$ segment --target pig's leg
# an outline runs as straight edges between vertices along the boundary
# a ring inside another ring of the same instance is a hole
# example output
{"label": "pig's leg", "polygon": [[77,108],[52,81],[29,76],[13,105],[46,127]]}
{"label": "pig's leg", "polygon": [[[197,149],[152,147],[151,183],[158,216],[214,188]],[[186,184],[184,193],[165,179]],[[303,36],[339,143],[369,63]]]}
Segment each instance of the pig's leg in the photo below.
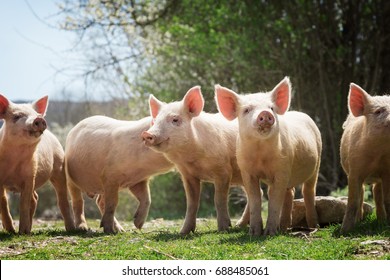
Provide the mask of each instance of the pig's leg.
{"label": "pig's leg", "polygon": [[33,194],[31,202],[30,211],[30,223],[32,224],[33,219],[37,206],[39,197],[36,191],[34,191]]}
{"label": "pig's leg", "polygon": [[376,212],[377,219],[382,222],[386,221],[386,211],[384,207],[384,200],[382,187],[382,183],[378,183],[380,182],[376,183],[372,187],[375,204]]}
{"label": "pig's leg", "polygon": [[80,230],[88,231],[88,226],[85,218],[84,211],[84,200],[81,193],[80,189],[71,182],[68,180],[67,184],[71,197],[73,209],[75,227]]}
{"label": "pig's leg", "polygon": [[250,235],[257,236],[261,235],[263,231],[263,224],[261,214],[262,192],[261,188],[259,186],[259,180],[256,176],[252,176],[246,172],[242,171],[242,176],[245,188],[247,194],[249,207],[250,211],[250,227],[249,231]]}
{"label": "pig's leg", "polygon": [[[103,215],[105,211],[105,200],[104,195],[98,195],[96,199],[96,203],[101,213],[101,215]],[[120,232],[126,232],[120,224],[114,216],[114,227],[115,231]]]}
{"label": "pig's leg", "polygon": [[148,181],[143,181],[129,188],[132,194],[136,197],[139,202],[139,205],[134,216],[134,225],[139,229],[141,229],[148,215],[151,202],[150,192],[149,190]]}
{"label": "pig's leg", "polygon": [[361,211],[363,200],[362,202],[363,190],[363,180],[358,177],[359,176],[354,176],[350,174],[349,176],[348,185],[349,190],[348,193],[348,199],[346,212],[343,221],[341,228],[341,233],[346,233],[352,230],[356,223],[356,222],[360,221],[361,217]]}
{"label": "pig's leg", "polygon": [[291,227],[292,223],[292,212],[293,202],[295,190],[294,188],[291,188],[286,190],[282,211],[280,225],[281,231],[283,232],[287,231],[287,229]]}
{"label": "pig's leg", "polygon": [[118,203],[118,197],[119,187],[118,187],[111,185],[104,185],[106,186],[104,196],[104,202],[105,208],[102,217],[100,226],[103,227],[104,232],[109,234],[116,233],[115,222],[116,218],[115,220],[114,214]]}
{"label": "pig's leg", "polygon": [[51,181],[55,189],[57,198],[57,203],[60,210],[63,218],[64,220],[65,228],[67,231],[71,231],[75,229],[75,226],[70,209],[68,198],[68,194],[65,174],[63,172],[59,172],[59,173],[52,177]]}
{"label": "pig's leg", "polygon": [[216,208],[218,229],[220,231],[224,231],[228,230],[231,225],[231,223],[228,209],[229,183],[229,179],[227,175],[226,177],[221,180],[216,180],[215,183],[215,188],[214,203]]}
{"label": "pig's leg", "polygon": [[32,224],[30,218],[31,207],[31,203],[33,198],[34,186],[34,179],[32,178],[28,178],[23,184],[21,188],[20,203],[20,214],[19,233],[22,234],[28,234],[31,232]]}
{"label": "pig's leg", "polygon": [[180,234],[188,234],[195,231],[197,211],[198,211],[200,200],[200,180],[194,177],[189,177],[191,176],[185,177],[183,175],[183,183],[185,188],[186,196],[186,200],[187,206],[185,220],[184,224],[181,229]]}
{"label": "pig's leg", "polygon": [[3,226],[7,232],[14,233],[16,232],[14,227],[12,218],[10,214],[8,202],[5,189],[1,184],[0,189],[0,210],[2,221]]}
{"label": "pig's leg", "polygon": [[305,210],[306,216],[306,220],[309,228],[317,228],[318,226],[318,218],[316,209],[315,204],[316,186],[318,175],[317,171],[314,176],[313,176],[303,184],[302,191],[306,212]]}
{"label": "pig's leg", "polygon": [[243,188],[243,189],[245,193],[247,198],[247,202],[245,208],[241,217],[237,222],[236,225],[237,226],[242,228],[247,226],[249,224],[250,218],[250,209],[248,201],[248,196],[245,191],[245,188]]}
{"label": "pig's leg", "polygon": [[387,176],[389,176],[388,178],[383,178],[382,186],[383,198],[384,205],[387,219],[388,224],[390,224],[390,177],[388,174]]}
{"label": "pig's leg", "polygon": [[275,185],[269,187],[269,198],[268,213],[268,217],[264,235],[276,235],[280,227],[280,218],[281,212],[285,198],[287,189],[284,182],[275,182]]}

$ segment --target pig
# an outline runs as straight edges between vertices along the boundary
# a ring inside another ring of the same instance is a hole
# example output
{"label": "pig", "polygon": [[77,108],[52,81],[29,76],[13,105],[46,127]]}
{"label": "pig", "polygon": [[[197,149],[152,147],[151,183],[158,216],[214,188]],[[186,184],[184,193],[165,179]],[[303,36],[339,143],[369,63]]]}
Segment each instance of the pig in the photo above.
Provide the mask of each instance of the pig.
{"label": "pig", "polygon": [[155,152],[144,146],[141,133],[149,128],[151,124],[151,118],[147,117],[136,121],[124,121],[102,116],[92,116],[81,121],[70,131],[66,139],[65,154],[65,162],[68,186],[72,200],[76,226],[79,229],[84,230],[88,229],[84,213],[84,203],[82,192],[86,193],[91,197],[97,195],[96,202],[102,215],[101,224],[105,233],[114,233],[125,231],[113,215],[118,203],[118,193],[121,188],[128,188],[140,203],[134,217],[134,223],[137,228],[142,228],[149,211],[151,200],[148,182],[151,176],[168,172],[173,168],[173,164],[168,161],[162,154]]}
{"label": "pig", "polygon": [[[244,95],[240,95],[229,89],[219,85],[215,85],[215,96],[218,108],[225,118],[232,121],[238,117],[239,129],[237,144],[237,159],[248,198],[250,210],[250,235],[274,235],[280,230],[285,231],[291,224],[292,219],[291,215],[294,192],[294,187],[303,183],[303,193],[306,210],[306,219],[309,227],[318,227],[318,220],[315,205],[315,193],[320,164],[322,145],[320,132],[313,120],[307,115],[301,112],[291,111],[287,112],[290,106],[291,94],[291,84],[289,78],[285,77],[272,91],[265,93],[259,93]],[[261,214],[262,192],[258,187],[260,179],[268,185],[269,203],[267,223],[264,232]]]}
{"label": "pig", "polygon": [[348,198],[347,209],[341,227],[341,233],[348,233],[353,229],[357,222],[363,218],[363,204],[364,188],[363,183],[373,184],[373,190],[377,219],[383,222],[390,222],[390,124],[390,96],[371,96],[363,89],[352,82],[350,86],[348,100],[349,114],[343,126],[344,130],[341,140],[340,151],[341,164],[348,177]]}
{"label": "pig", "polygon": [[64,220],[66,230],[70,231],[74,229],[74,224],[69,205],[64,164],[64,152],[62,147],[58,140],[52,133],[47,130],[47,124],[44,118],[48,104],[48,96],[45,96],[31,104],[15,104],[10,101],[4,96],[0,94],[0,118],[4,120],[4,123],[0,130],[0,207],[3,226],[7,232],[15,233],[15,229],[13,223],[9,210],[6,190],[20,193],[20,213],[19,234],[30,234],[32,227],[32,220],[37,206],[38,196],[36,190],[49,180],[51,181],[55,189],[59,206]]}
{"label": "pig", "polygon": [[[184,224],[179,232],[184,235],[195,231],[196,225],[196,218],[200,200],[201,181],[212,182],[215,186],[215,195],[214,199],[217,215],[218,231],[228,230],[231,224],[228,208],[229,185],[243,185],[235,154],[238,129],[238,123],[226,121],[220,113],[212,114],[203,112],[204,100],[199,85],[188,90],[181,101],[166,103],[160,101],[151,94],[149,99],[150,111],[154,124],[149,130],[143,132],[142,136],[146,146],[165,155],[174,164],[181,175],[185,190],[187,206]],[[249,223],[249,210],[247,207],[238,223],[239,227]]]}

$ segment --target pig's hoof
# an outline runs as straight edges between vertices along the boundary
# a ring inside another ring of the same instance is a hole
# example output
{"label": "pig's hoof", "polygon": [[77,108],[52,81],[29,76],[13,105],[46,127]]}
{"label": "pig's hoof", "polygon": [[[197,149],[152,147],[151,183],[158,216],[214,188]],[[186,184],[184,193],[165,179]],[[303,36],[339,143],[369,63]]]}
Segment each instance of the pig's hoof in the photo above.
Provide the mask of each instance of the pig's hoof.
{"label": "pig's hoof", "polygon": [[3,225],[5,230],[9,233],[14,234],[16,233],[16,231],[13,225],[9,226],[7,226]]}
{"label": "pig's hoof", "polygon": [[262,226],[261,224],[257,225],[254,226],[252,224],[249,229],[249,234],[252,236],[258,236],[262,235],[263,231]]}
{"label": "pig's hoof", "polygon": [[348,233],[353,229],[354,225],[355,224],[349,223],[342,223],[341,229],[340,230],[340,234],[346,234]]}
{"label": "pig's hoof", "polygon": [[65,224],[65,227],[66,231],[71,232],[71,231],[75,231],[76,229],[75,225],[72,223],[70,224]]}
{"label": "pig's hoof", "polygon": [[141,229],[143,226],[144,225],[144,221],[138,221],[134,220],[134,224],[137,229]]}
{"label": "pig's hoof", "polygon": [[103,229],[104,233],[109,234],[115,234],[117,233],[114,228],[113,226],[108,226],[110,227],[103,227]]}
{"label": "pig's hoof", "polygon": [[218,224],[218,231],[228,231],[231,226],[231,224],[230,220],[229,220],[225,222],[220,224],[219,226]]}
{"label": "pig's hoof", "polygon": [[246,227],[249,223],[249,221],[242,219],[241,219],[237,221],[236,226],[237,227],[242,228]]}
{"label": "pig's hoof", "polygon": [[114,226],[115,232],[125,232],[124,228],[118,223],[117,222]]}
{"label": "pig's hoof", "polygon": [[109,234],[116,234],[116,230],[114,222],[109,223],[105,222],[102,220],[100,224],[100,227],[104,227],[103,228],[104,233]]}
{"label": "pig's hoof", "polygon": [[181,235],[187,235],[192,232],[195,232],[195,226],[191,226],[193,227],[183,227],[180,232]]}
{"label": "pig's hoof", "polygon": [[76,227],[77,230],[81,231],[85,231],[85,232],[89,230],[89,228],[87,224],[86,223],[82,223],[77,226]]}
{"label": "pig's hoof", "polygon": [[140,215],[138,211],[137,211],[135,215],[134,216],[134,225],[135,225],[137,229],[141,229],[143,226],[145,222],[146,218],[146,216],[144,215]]}
{"label": "pig's hoof", "polygon": [[16,230],[14,229],[10,230],[5,230],[9,233],[12,234],[16,234]]}
{"label": "pig's hoof", "polygon": [[273,228],[267,227],[264,232],[264,235],[267,236],[267,235],[272,236],[276,235],[278,232],[277,228]]}
{"label": "pig's hoof", "polygon": [[31,233],[31,230],[29,229],[19,229],[19,234],[22,235],[27,235]]}

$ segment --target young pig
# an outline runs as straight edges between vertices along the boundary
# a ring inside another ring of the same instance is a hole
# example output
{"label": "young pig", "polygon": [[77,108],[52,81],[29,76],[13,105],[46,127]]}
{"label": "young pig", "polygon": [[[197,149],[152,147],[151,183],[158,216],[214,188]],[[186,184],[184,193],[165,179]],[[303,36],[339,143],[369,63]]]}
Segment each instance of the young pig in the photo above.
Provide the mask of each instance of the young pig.
{"label": "young pig", "polygon": [[[150,109],[154,124],[149,130],[142,133],[145,144],[154,150],[163,153],[173,163],[181,174],[186,193],[187,207],[185,221],[180,234],[187,234],[196,229],[196,217],[200,201],[200,181],[214,182],[215,188],[215,204],[217,215],[218,231],[227,230],[231,224],[228,209],[228,196],[230,184],[241,185],[242,181],[235,154],[238,129],[237,123],[227,121],[219,114],[210,114],[203,112],[204,101],[199,85],[190,89],[181,101],[167,104],[160,101],[151,95],[149,99]],[[247,208],[238,224],[243,226],[249,222],[249,212]]]}
{"label": "young pig", "polygon": [[88,228],[85,219],[83,201],[81,190],[91,196],[98,195],[96,202],[102,214],[101,226],[106,234],[124,230],[115,218],[114,213],[118,203],[118,193],[121,188],[128,188],[140,202],[134,217],[134,223],[137,228],[142,227],[148,215],[150,204],[150,195],[148,181],[151,176],[168,172],[174,166],[163,155],[155,152],[144,146],[141,136],[142,132],[150,127],[151,121],[150,117],[135,121],[122,121],[102,116],[94,116],[85,119],[78,123],[69,133],[66,140],[65,157],[68,186],[71,194],[75,219],[76,227],[84,230]]}
{"label": "young pig", "polygon": [[348,189],[349,187],[347,209],[342,223],[341,232],[347,234],[363,216],[363,198],[364,190],[363,183],[374,183],[374,196],[376,207],[376,213],[379,220],[390,222],[390,126],[390,96],[371,96],[356,84],[351,83],[349,93],[348,102],[350,114],[343,126],[344,132],[341,141],[340,153],[342,166],[348,177]]}
{"label": "young pig", "polygon": [[0,94],[0,118],[4,120],[4,123],[0,130],[0,208],[3,225],[8,232],[15,232],[11,215],[10,215],[6,193],[5,189],[20,193],[20,214],[19,233],[23,234],[27,234],[31,232],[32,224],[32,219],[36,209],[38,198],[38,194],[34,191],[50,179],[54,186],[57,196],[58,204],[64,219],[66,231],[74,229],[74,225],[69,206],[67,195],[66,181],[65,172],[63,167],[64,153],[61,145],[55,136],[46,129],[47,125],[44,118],[48,103],[47,95],[31,104],[14,104],[5,97]]}
{"label": "young pig", "polygon": [[290,81],[287,76],[270,92],[245,95],[239,95],[226,88],[216,85],[215,92],[219,110],[229,121],[238,118],[239,124],[239,136],[237,142],[237,158],[248,197],[250,212],[250,235],[262,235],[263,227],[261,213],[261,204],[262,194],[259,188],[259,180],[265,181],[269,188],[269,206],[267,223],[264,235],[275,235],[281,226],[282,231],[291,225],[291,215],[294,187],[303,183],[303,193],[306,209],[306,217],[309,227],[317,227],[317,214],[315,208],[315,189],[319,170],[322,145],[320,132],[311,118],[304,113],[296,112],[288,112],[291,96],[291,88]]}

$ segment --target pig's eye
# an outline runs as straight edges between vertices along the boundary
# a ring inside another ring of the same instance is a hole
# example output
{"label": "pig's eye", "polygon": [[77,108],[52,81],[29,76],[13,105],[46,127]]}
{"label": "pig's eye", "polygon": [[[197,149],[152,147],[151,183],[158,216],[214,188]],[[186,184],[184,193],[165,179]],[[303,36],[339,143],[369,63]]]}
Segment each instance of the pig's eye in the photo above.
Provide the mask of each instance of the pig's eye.
{"label": "pig's eye", "polygon": [[244,109],[243,112],[244,114],[248,114],[251,110],[251,109],[252,108],[248,107]]}
{"label": "pig's eye", "polygon": [[382,108],[378,108],[380,109],[375,110],[374,114],[377,115],[379,115],[383,113],[384,111],[384,109]]}
{"label": "pig's eye", "polygon": [[273,111],[274,111],[274,108],[272,107],[269,108]]}
{"label": "pig's eye", "polygon": [[179,117],[176,116],[172,118],[172,124],[179,126],[181,123],[181,121]]}
{"label": "pig's eye", "polygon": [[24,116],[20,115],[14,115],[13,118],[13,122],[15,122],[15,123]]}

